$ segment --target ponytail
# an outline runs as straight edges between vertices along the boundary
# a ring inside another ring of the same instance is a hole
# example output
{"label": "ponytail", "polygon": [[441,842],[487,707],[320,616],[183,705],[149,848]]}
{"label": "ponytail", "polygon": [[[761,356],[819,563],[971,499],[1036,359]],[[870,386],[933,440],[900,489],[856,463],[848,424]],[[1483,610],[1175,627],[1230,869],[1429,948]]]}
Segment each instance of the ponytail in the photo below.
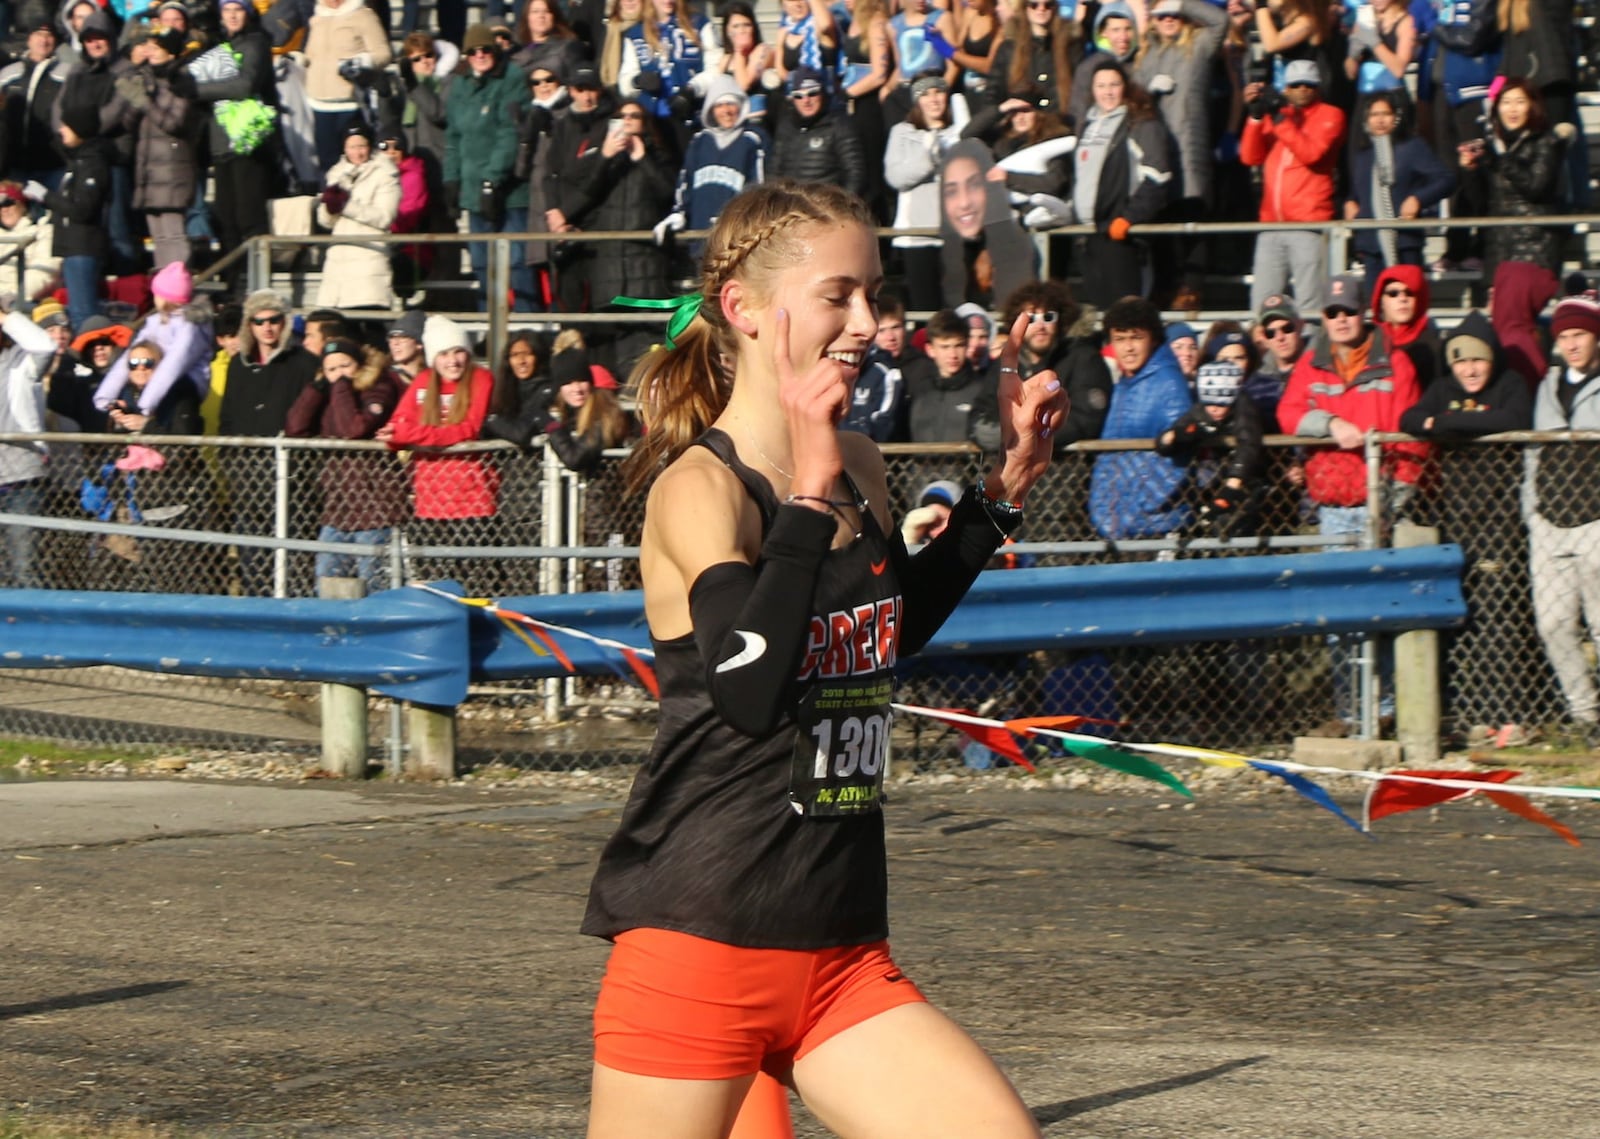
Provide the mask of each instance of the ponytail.
{"label": "ponytail", "polygon": [[633,495],[645,490],[658,473],[685,451],[720,416],[731,394],[731,379],[722,363],[726,353],[703,310],[677,339],[674,347],[655,346],[637,362],[627,384],[635,394],[646,434],[623,465],[627,491]]}

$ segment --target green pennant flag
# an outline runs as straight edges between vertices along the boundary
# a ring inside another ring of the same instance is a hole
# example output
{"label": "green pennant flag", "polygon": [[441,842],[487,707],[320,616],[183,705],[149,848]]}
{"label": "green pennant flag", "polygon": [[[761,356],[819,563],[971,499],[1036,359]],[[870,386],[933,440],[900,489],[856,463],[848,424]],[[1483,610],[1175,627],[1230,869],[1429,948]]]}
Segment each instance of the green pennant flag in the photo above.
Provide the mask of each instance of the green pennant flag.
{"label": "green pennant flag", "polygon": [[1163,767],[1151,760],[1119,750],[1114,745],[1082,742],[1075,740],[1062,740],[1064,746],[1075,755],[1131,776],[1153,780],[1166,786],[1189,798],[1193,798],[1192,792],[1176,777]]}

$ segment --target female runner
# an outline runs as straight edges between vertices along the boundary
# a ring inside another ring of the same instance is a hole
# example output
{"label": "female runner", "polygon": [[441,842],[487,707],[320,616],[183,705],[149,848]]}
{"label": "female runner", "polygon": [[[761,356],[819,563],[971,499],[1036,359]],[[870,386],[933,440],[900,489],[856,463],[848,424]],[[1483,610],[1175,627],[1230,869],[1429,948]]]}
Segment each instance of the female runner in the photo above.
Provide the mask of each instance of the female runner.
{"label": "female runner", "polygon": [[823,1123],[844,1138],[1037,1137],[1037,1126],[1004,1075],[969,1036],[927,1002],[889,957],[882,788],[895,657],[923,647],[1021,516],[1018,508],[1047,465],[1066,399],[1050,371],[1021,382],[1015,368],[1027,316],[1018,319],[1002,358],[1003,451],[993,472],[954,507],[945,533],[911,558],[888,511],[884,462],[870,438],[836,429],[875,333],[882,273],[870,213],[859,199],[832,186],[780,180],[744,192],[724,209],[705,248],[698,316],[635,369],[650,430],[632,458],[636,484],[651,483],[640,555],[647,613],[662,693],[659,732],[593,882],[583,931],[615,942],[595,1011],[596,1050],[590,1139],[692,1139],[789,1134],[783,1084],[794,1088]]}

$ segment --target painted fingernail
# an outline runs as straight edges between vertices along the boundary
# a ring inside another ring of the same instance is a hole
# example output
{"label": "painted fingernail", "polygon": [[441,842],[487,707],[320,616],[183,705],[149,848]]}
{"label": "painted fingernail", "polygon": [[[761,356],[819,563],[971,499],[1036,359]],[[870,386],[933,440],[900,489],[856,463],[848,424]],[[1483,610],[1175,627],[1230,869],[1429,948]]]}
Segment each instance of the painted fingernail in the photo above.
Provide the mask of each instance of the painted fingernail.
{"label": "painted fingernail", "polygon": [[1057,379],[1052,379],[1046,386],[1046,391],[1053,393],[1059,391],[1061,388],[1061,382]]}
{"label": "painted fingernail", "polygon": [[781,319],[787,319],[787,313],[786,309],[780,308],[777,312],[777,317]]}
{"label": "painted fingernail", "polygon": [[1048,439],[1051,433],[1050,428],[1045,428],[1040,434],[1040,439]]}

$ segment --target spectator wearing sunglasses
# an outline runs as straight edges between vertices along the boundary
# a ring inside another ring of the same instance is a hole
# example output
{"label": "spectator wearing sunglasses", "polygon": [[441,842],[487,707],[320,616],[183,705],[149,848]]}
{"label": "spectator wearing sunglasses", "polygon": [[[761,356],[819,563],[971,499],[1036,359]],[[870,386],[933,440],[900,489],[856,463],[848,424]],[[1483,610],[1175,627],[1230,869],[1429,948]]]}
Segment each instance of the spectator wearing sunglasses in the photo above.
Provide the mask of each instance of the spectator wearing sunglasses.
{"label": "spectator wearing sunglasses", "polygon": [[[450,206],[466,210],[469,232],[477,234],[526,232],[528,225],[528,191],[526,182],[517,182],[512,176],[518,144],[518,115],[529,99],[526,75],[504,58],[490,26],[479,23],[468,30],[463,46],[469,70],[454,80],[448,97],[444,181]],[[533,271],[527,265],[525,243],[510,243],[510,269],[515,311],[536,311]],[[480,304],[487,304],[488,243],[476,240],[468,245],[471,265],[478,283]]]}
{"label": "spectator wearing sunglasses", "polygon": [[[192,277],[181,261],[170,263],[150,280],[155,307],[134,330],[134,340],[155,343],[164,351],[160,366],[140,389],[137,411],[149,417],[174,388],[189,388],[199,401],[210,389],[210,363],[214,342],[211,326],[212,313],[208,300],[195,297]],[[119,398],[127,383],[129,355],[125,355],[112,366],[95,397],[96,407],[108,411],[113,401]]]}
{"label": "spectator wearing sunglasses", "polygon": [[820,72],[803,67],[795,70],[791,76],[788,106],[777,112],[776,135],[773,150],[770,176],[832,183],[858,195],[866,189],[866,155],[852,119],[829,109],[824,78]]}
{"label": "spectator wearing sunglasses", "polygon": [[1386,269],[1378,276],[1371,304],[1373,320],[1386,339],[1391,350],[1405,354],[1411,361],[1420,390],[1426,391],[1444,372],[1441,334],[1429,311],[1431,296],[1426,276],[1420,266],[1400,265]]}
{"label": "spectator wearing sunglasses", "polygon": [[[1044,370],[1054,371],[1068,395],[1069,409],[1052,441],[1058,454],[1071,443],[1099,438],[1111,401],[1112,377],[1101,351],[1102,340],[1096,329],[1098,311],[1078,304],[1064,282],[1032,280],[1016,289],[1005,301],[998,329],[1007,333],[1021,313],[1028,312],[1030,317],[1017,364],[1023,381]],[[990,364],[991,381],[990,392],[998,391],[999,360]]]}
{"label": "spectator wearing sunglasses", "polygon": [[409,153],[421,159],[429,173],[430,189],[436,206],[442,207],[442,169],[446,145],[448,95],[461,57],[457,45],[426,32],[413,32],[406,37],[401,50],[400,73],[406,96],[406,104],[400,113]]}
{"label": "spectator wearing sunglasses", "polygon": [[1255,342],[1260,355],[1260,372],[1279,381],[1280,387],[1295,368],[1307,348],[1303,322],[1298,308],[1292,299],[1280,293],[1265,298],[1261,305],[1253,331]]}
{"label": "spectator wearing sunglasses", "polygon": [[[251,293],[243,305],[238,354],[230,361],[219,414],[218,435],[272,437],[285,431],[289,410],[318,373],[319,359],[304,349],[288,325],[289,304],[280,294],[268,288]],[[217,453],[224,474],[232,486],[270,485],[274,456],[269,448],[222,447]],[[273,524],[270,496],[243,496],[233,498],[233,533],[270,536]],[[270,591],[272,565],[269,551],[240,547],[241,590],[247,595],[260,595]]]}
{"label": "spectator wearing sunglasses", "polygon": [[1322,308],[1327,272],[1323,227],[1334,218],[1335,180],[1346,123],[1344,111],[1321,99],[1322,78],[1315,62],[1299,58],[1285,68],[1285,85],[1281,97],[1262,82],[1247,84],[1243,94],[1248,117],[1240,142],[1240,159],[1245,165],[1263,167],[1263,187],[1259,216],[1261,222],[1305,222],[1307,229],[1262,232],[1256,236],[1251,303],[1258,308],[1268,296],[1292,290],[1300,307],[1313,311]]}

